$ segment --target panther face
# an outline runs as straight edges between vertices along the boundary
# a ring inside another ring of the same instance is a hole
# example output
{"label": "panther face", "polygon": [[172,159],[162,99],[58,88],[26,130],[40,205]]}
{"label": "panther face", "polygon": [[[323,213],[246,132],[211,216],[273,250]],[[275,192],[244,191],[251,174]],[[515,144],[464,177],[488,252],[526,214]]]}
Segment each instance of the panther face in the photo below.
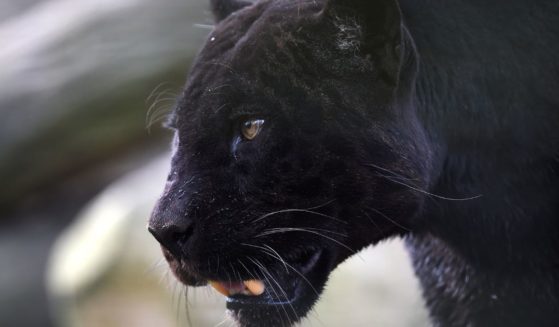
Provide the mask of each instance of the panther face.
{"label": "panther face", "polygon": [[424,133],[417,119],[413,103],[413,81],[416,69],[413,43],[402,26],[396,1],[261,1],[254,3],[224,0],[211,2],[218,22],[192,67],[184,92],[169,123],[175,131],[174,153],[166,188],[150,218],[149,229],[161,244],[165,256],[177,278],[186,285],[199,286],[210,284],[227,296],[227,306],[241,326],[289,326],[304,316],[318,299],[330,273],[336,266],[357,251],[388,237],[405,233],[422,205],[423,195],[413,190],[425,188],[429,181],[430,158]]}

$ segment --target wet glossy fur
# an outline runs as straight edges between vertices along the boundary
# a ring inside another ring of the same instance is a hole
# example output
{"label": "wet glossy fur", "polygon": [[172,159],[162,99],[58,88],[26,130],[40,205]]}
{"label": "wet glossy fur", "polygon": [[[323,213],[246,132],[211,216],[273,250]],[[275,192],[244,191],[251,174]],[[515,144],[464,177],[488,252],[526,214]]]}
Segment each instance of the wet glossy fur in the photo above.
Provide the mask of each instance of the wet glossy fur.
{"label": "wet glossy fur", "polygon": [[[230,302],[229,307],[242,326],[285,326],[303,317],[316,300],[331,270],[351,254],[367,245],[395,235],[404,235],[435,326],[555,326],[559,321],[559,95],[559,62],[556,57],[559,44],[559,3],[552,1],[429,1],[423,0],[333,1],[245,1],[211,1],[218,22],[193,66],[184,93],[170,123],[176,129],[175,148],[168,184],[150,220],[150,229],[163,245],[165,254],[177,277],[188,285],[203,285],[207,280],[248,279],[257,277],[266,281],[271,291],[264,303]],[[239,138],[239,124],[250,118],[266,119],[263,131],[254,141]],[[303,271],[312,263],[305,282],[294,270],[284,266],[282,260]],[[292,297],[289,305],[274,304]]]}

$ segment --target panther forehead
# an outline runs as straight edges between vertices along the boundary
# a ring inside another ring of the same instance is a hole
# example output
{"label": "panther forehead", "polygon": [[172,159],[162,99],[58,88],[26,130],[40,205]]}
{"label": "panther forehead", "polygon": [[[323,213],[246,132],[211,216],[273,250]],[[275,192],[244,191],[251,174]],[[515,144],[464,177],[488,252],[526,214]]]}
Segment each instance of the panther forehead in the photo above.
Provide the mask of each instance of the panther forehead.
{"label": "panther forehead", "polygon": [[[225,19],[217,24],[209,37],[209,41],[206,46],[202,51],[203,57],[208,57],[209,52],[213,52],[219,49],[221,55],[226,54],[227,50],[237,51],[244,45],[249,46],[253,51],[261,48],[262,42],[267,40],[274,39],[278,47],[282,47],[285,43],[294,40],[291,36],[304,25],[311,23],[316,20],[316,16],[322,8],[321,1],[260,1],[233,13]],[[259,42],[257,47],[255,42]]]}
{"label": "panther forehead", "polygon": [[362,35],[361,27],[355,18],[348,18],[344,19],[340,17],[335,17],[334,23],[337,29],[336,38],[336,45],[340,50],[351,51],[355,53],[359,51],[360,46],[360,42]]}
{"label": "panther forehead", "polygon": [[[309,72],[309,64],[316,64],[321,61],[330,63],[323,55],[328,50],[310,42],[318,37],[316,33],[316,17],[321,8],[316,2],[307,2],[266,1],[259,2],[235,12],[217,24],[208,37],[207,41],[193,65],[183,96],[183,101],[177,108],[178,112],[193,110],[207,117],[225,109],[252,106],[251,102],[257,102],[256,106],[263,108],[262,102],[274,102],[278,97],[278,91],[286,93],[288,98],[295,94],[284,90],[298,88],[302,89],[298,94],[308,93],[310,89],[307,82],[301,82]],[[335,49],[334,42],[330,46]]]}

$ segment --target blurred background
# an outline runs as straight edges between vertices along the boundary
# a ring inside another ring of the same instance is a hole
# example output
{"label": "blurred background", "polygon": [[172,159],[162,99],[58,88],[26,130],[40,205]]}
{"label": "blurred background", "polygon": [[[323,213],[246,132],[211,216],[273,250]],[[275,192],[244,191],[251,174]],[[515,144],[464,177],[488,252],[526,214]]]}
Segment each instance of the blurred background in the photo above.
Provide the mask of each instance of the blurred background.
{"label": "blurred background", "polygon": [[[179,94],[190,63],[212,26],[212,20],[205,0],[2,0],[0,4],[0,214],[0,326],[96,326],[100,327],[123,326],[229,326],[222,298],[210,289],[185,290],[170,276],[156,243],[145,230],[148,215],[163,185],[169,160],[169,133],[160,126]],[[302,326],[429,326],[428,318],[407,256],[400,240],[392,240],[361,253],[336,270],[322,299]]]}

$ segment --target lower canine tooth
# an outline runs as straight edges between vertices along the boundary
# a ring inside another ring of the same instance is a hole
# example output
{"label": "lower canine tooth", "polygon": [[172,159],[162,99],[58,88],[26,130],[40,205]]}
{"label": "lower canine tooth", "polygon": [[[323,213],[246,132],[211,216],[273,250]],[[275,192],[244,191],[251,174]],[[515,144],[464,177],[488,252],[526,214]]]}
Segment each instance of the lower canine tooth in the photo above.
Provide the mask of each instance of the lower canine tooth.
{"label": "lower canine tooth", "polygon": [[222,283],[215,281],[209,281],[209,283],[214,289],[220,293],[225,296],[230,296],[229,291]]}
{"label": "lower canine tooth", "polygon": [[264,291],[265,290],[265,286],[263,282],[259,280],[247,280],[249,281],[244,281],[243,283],[250,293],[255,296],[261,295]]}

